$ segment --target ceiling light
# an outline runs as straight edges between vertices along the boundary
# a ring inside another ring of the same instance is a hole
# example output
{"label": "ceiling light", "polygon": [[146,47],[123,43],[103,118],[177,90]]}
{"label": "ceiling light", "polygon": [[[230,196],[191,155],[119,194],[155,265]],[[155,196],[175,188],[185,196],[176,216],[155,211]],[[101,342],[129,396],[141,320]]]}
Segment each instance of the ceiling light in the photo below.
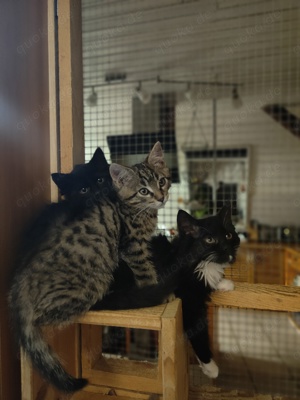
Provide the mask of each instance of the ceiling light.
{"label": "ceiling light", "polygon": [[242,107],[243,103],[238,93],[237,87],[234,87],[232,93],[232,103],[234,108],[238,108]]}
{"label": "ceiling light", "polygon": [[98,96],[96,92],[95,91],[94,87],[92,87],[92,93],[87,97],[86,101],[87,105],[92,107],[97,105],[98,101]]}
{"label": "ceiling light", "polygon": [[148,104],[151,100],[151,94],[142,89],[142,84],[143,83],[139,82],[139,86],[135,89],[135,94],[143,104]]}
{"label": "ceiling light", "polygon": [[187,89],[184,94],[185,98],[190,101],[191,101],[192,97],[191,84],[192,83],[188,83],[187,88]]}

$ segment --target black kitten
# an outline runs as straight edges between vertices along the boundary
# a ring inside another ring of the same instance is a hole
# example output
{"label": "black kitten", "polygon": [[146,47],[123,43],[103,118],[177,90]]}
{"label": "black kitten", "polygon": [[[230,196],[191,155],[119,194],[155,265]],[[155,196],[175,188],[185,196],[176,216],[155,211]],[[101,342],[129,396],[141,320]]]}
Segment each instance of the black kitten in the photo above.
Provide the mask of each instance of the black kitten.
{"label": "black kitten", "polygon": [[163,236],[154,237],[151,244],[154,262],[157,269],[159,284],[141,288],[136,288],[129,269],[125,263],[121,263],[115,274],[114,282],[111,288],[111,293],[105,296],[100,302],[96,303],[93,309],[121,309],[145,307],[160,304],[173,292],[182,299],[184,330],[191,343],[203,372],[210,377],[215,378],[218,374],[218,368],[212,358],[212,353],[210,349],[207,316],[207,303],[213,290],[233,290],[234,286],[232,281],[224,279],[224,268],[235,261],[236,252],[240,241],[231,221],[230,207],[224,207],[217,215],[197,220],[184,211],[179,211],[177,219],[179,233],[171,243]]}
{"label": "black kitten", "polygon": [[109,166],[102,150],[98,147],[89,163],[76,165],[70,173],[53,173],[51,177],[60,190],[60,194],[64,196],[63,200],[45,205],[39,214],[30,223],[25,229],[22,236],[22,242],[19,247],[19,258],[16,266],[23,266],[34,256],[39,252],[40,248],[51,236],[53,229],[60,224],[66,225],[82,215],[85,210],[95,204],[100,198],[107,197],[113,198],[115,192],[112,188],[112,180],[109,171]]}
{"label": "black kitten", "polygon": [[109,165],[106,160],[103,151],[99,148],[97,148],[92,158],[88,163],[75,166],[71,173],[54,173],[51,175],[53,180],[60,190],[60,194],[64,196],[65,200],[69,202],[68,205],[72,210],[81,211],[87,207],[91,207],[98,202],[101,198],[108,197],[113,198],[116,196],[112,186],[112,179],[109,170]]}

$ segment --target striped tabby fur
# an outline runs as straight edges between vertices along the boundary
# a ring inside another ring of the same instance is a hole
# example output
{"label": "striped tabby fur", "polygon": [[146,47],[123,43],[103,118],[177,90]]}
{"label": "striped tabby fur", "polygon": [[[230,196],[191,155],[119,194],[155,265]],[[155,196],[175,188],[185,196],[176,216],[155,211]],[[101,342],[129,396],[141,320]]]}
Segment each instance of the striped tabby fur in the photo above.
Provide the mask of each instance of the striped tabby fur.
{"label": "striped tabby fur", "polygon": [[19,342],[41,375],[61,391],[70,392],[81,389],[88,382],[84,379],[75,379],[64,370],[59,361],[41,335],[40,326],[52,324],[60,325],[70,322],[74,317],[86,312],[106,294],[113,279],[113,273],[121,257],[128,262],[139,286],[156,282],[156,272],[150,260],[148,244],[157,222],[157,211],[167,201],[170,184],[169,172],[164,162],[160,143],[156,143],[145,161],[130,168],[114,164],[109,167],[102,152],[98,149],[90,163],[75,167],[71,174],[54,174],[53,178],[65,195],[66,201],[49,205],[30,230],[22,259],[15,275],[9,295],[9,303],[12,318]]}

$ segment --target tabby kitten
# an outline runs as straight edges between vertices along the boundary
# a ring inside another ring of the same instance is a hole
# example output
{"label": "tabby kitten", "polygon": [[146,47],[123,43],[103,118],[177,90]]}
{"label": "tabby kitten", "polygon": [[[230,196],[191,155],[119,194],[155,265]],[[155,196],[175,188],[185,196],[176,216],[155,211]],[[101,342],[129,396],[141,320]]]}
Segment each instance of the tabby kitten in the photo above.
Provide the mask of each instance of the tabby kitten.
{"label": "tabby kitten", "polygon": [[121,242],[119,247],[120,257],[123,261],[127,263],[133,271],[136,283],[139,286],[149,285],[157,282],[157,278],[155,268],[151,259],[151,254],[149,248],[149,242],[157,224],[157,217],[158,209],[163,208],[169,196],[168,191],[171,185],[170,173],[164,161],[161,145],[157,142],[144,162],[137,164],[130,168],[121,166],[117,164],[111,164],[110,168],[110,172],[117,195],[121,202],[118,203],[118,212],[122,221],[122,229]]}
{"label": "tabby kitten", "polygon": [[[60,325],[70,322],[74,317],[86,312],[95,303],[105,295],[113,280],[113,271],[117,267],[120,255],[126,260],[132,269],[136,281],[139,286],[150,283],[155,283],[157,279],[147,245],[155,228],[157,219],[157,210],[164,205],[167,200],[170,183],[169,171],[164,162],[162,150],[159,141],[154,146],[145,161],[130,168],[116,164],[108,165],[101,151],[97,151],[90,163],[75,167],[70,174],[54,174],[52,177],[66,197],[66,203],[50,206],[50,218],[47,218],[47,211],[42,214],[41,228],[37,220],[30,232],[31,237],[36,239],[27,248],[16,272],[9,295],[9,303],[12,318],[20,344],[42,376],[61,391],[70,392],[81,389],[88,382],[84,379],[75,379],[64,370],[56,356],[42,338],[40,326],[54,324]],[[63,209],[57,213],[51,214],[54,208]],[[40,239],[38,232],[42,232]]]}
{"label": "tabby kitten", "polygon": [[[224,206],[216,216],[211,216],[198,220],[181,210],[178,214],[177,220],[179,233],[170,244],[166,237],[159,236],[152,239],[152,245],[153,259],[157,269],[159,283],[145,288],[137,288],[133,286],[132,274],[123,262],[115,272],[115,279],[110,293],[94,305],[92,309],[120,309],[145,307],[159,304],[174,291],[176,296],[182,299],[184,331],[191,343],[203,372],[211,378],[218,377],[218,368],[213,359],[209,341],[207,314],[207,303],[213,290],[233,290],[234,286],[233,282],[224,278],[224,268],[235,261],[236,253],[240,240],[232,224],[230,207]],[[124,281],[128,283],[124,289]]]}

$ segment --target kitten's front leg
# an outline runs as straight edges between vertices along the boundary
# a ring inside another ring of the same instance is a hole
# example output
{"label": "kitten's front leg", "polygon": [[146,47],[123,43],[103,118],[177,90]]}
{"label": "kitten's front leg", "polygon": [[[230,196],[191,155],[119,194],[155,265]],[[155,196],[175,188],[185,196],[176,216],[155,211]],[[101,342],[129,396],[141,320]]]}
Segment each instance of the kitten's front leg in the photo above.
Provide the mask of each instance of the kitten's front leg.
{"label": "kitten's front leg", "polygon": [[121,258],[126,262],[133,272],[137,286],[141,287],[144,286],[155,284],[157,283],[157,274],[154,265],[150,260],[150,254],[147,243],[145,245],[134,243],[127,247],[126,252],[123,252]]}
{"label": "kitten's front leg", "polygon": [[[203,319],[199,319],[192,324],[189,329],[186,330],[186,334],[190,341],[194,350],[195,354],[203,373],[211,378],[216,378],[219,373],[219,369],[212,357],[212,353],[210,349],[209,335],[208,330],[208,323],[205,316]],[[183,313],[185,311],[183,308]]]}
{"label": "kitten's front leg", "polygon": [[156,271],[154,266],[153,263],[148,260],[140,264],[136,265],[130,264],[130,266],[134,274],[137,286],[141,287],[151,285],[157,284],[158,283]]}
{"label": "kitten's front leg", "polygon": [[224,291],[230,291],[234,290],[234,282],[228,279],[223,278],[220,282],[219,282],[217,286],[217,290]]}
{"label": "kitten's front leg", "polygon": [[219,373],[219,369],[217,365],[213,359],[211,359],[209,363],[204,363],[200,361],[198,357],[196,357],[199,363],[201,369],[204,374],[211,378],[217,378]]}

